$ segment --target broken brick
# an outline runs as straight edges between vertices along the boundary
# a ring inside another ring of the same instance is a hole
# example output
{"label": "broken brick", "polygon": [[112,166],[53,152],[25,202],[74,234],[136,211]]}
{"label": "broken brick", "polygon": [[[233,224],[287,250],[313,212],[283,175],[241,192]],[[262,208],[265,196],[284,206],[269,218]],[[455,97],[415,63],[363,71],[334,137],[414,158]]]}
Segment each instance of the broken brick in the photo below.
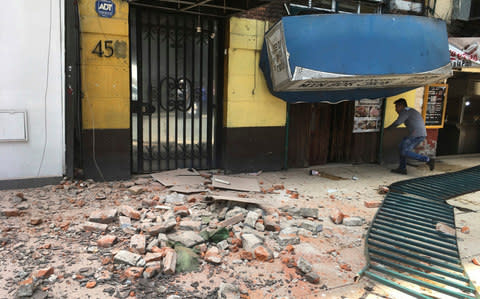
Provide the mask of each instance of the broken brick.
{"label": "broken brick", "polygon": [[365,201],[364,203],[365,207],[370,208],[377,208],[381,206],[382,202],[380,201]]}
{"label": "broken brick", "polygon": [[54,272],[54,268],[52,267],[48,267],[50,268],[46,268],[38,270],[35,272],[34,272],[33,276],[36,278],[43,279],[47,278],[53,274]]}
{"label": "broken brick", "polygon": [[146,253],[145,252],[146,244],[146,239],[145,235],[136,234],[131,237],[130,244],[130,248],[132,252],[136,252],[142,254]]}
{"label": "broken brick", "polygon": [[344,214],[338,209],[337,209],[330,215],[330,219],[331,219],[333,223],[337,224],[341,224],[343,222]]}
{"label": "broken brick", "polygon": [[117,238],[116,236],[111,235],[108,235],[104,236],[98,240],[97,241],[97,246],[100,247],[107,248],[112,246],[115,242]]}
{"label": "broken brick", "polygon": [[352,269],[350,265],[348,264],[341,264],[340,267],[342,270],[347,271],[352,271]]}
{"label": "broken brick", "polygon": [[173,210],[175,215],[181,217],[188,216],[190,213],[187,207],[185,206],[175,206]]}
{"label": "broken brick", "polygon": [[88,281],[86,284],[86,288],[94,288],[96,285],[97,284],[96,281]]}
{"label": "broken brick", "polygon": [[124,275],[128,278],[132,279],[136,279],[141,277],[144,269],[143,267],[130,267],[125,270]]}
{"label": "broken brick", "polygon": [[42,223],[44,221],[40,218],[31,218],[30,220],[30,224],[34,225],[38,225]]}
{"label": "broken brick", "polygon": [[271,252],[266,248],[262,246],[259,246],[255,248],[254,253],[256,259],[263,262],[271,260],[273,257]]}
{"label": "broken brick", "polygon": [[227,227],[241,222],[244,220],[245,216],[243,213],[240,213],[223,221],[218,223],[217,226],[218,228]]}
{"label": "broken brick", "polygon": [[469,234],[470,230],[468,226],[464,226],[461,228],[461,232],[465,234]]}
{"label": "broken brick", "polygon": [[141,216],[140,212],[131,207],[126,205],[123,205],[119,207],[118,211],[123,215],[128,217],[132,219],[138,220],[142,217]]}
{"label": "broken brick", "polygon": [[92,231],[103,232],[107,230],[108,226],[107,224],[104,224],[92,222],[85,222],[82,227],[84,231]]}
{"label": "broken brick", "polygon": [[436,225],[436,230],[440,232],[448,235],[455,236],[456,234],[455,229],[448,225],[444,223],[440,222],[439,221]]}
{"label": "broken brick", "polygon": [[480,258],[476,257],[472,258],[472,263],[473,263],[478,266],[480,266]]}
{"label": "broken brick", "polygon": [[253,260],[253,253],[245,250],[243,250],[239,252],[239,255],[241,259],[248,260]]}
{"label": "broken brick", "polygon": [[173,274],[175,273],[176,265],[176,253],[174,249],[168,248],[166,251],[165,258],[164,256],[163,263],[163,272],[166,274]]}
{"label": "broken brick", "polygon": [[11,209],[3,209],[1,212],[2,215],[8,217],[15,217],[20,216],[20,210],[13,208],[9,208]]}
{"label": "broken brick", "polygon": [[215,264],[220,264],[222,260],[222,258],[220,255],[219,249],[218,248],[214,246],[207,250],[205,254],[204,259],[209,262]]}
{"label": "broken brick", "polygon": [[147,253],[145,257],[144,258],[145,262],[147,263],[156,261],[160,261],[163,257],[166,254],[163,252],[159,253]]}

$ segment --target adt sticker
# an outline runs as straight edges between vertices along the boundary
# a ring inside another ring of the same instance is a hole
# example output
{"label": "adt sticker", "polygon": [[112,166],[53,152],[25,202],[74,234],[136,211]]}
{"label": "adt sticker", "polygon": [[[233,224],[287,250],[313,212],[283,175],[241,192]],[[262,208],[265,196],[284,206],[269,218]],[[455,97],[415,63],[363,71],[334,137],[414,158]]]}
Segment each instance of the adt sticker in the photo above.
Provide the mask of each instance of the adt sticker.
{"label": "adt sticker", "polygon": [[115,14],[115,5],[112,0],[97,0],[95,3],[95,9],[99,16],[103,17],[110,18]]}

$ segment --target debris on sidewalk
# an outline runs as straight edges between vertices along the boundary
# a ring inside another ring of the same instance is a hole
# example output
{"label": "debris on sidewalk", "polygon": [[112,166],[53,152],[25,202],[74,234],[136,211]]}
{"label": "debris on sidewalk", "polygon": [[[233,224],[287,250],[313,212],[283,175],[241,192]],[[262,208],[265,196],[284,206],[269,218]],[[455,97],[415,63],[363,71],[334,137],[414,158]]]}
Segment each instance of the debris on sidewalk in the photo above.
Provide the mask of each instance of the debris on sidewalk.
{"label": "debris on sidewalk", "polygon": [[436,225],[436,230],[440,232],[451,236],[455,236],[456,235],[455,228],[453,228],[450,226],[444,223],[440,222],[439,221]]}
{"label": "debris on sidewalk", "polygon": [[380,185],[378,188],[378,193],[381,194],[387,194],[389,191],[389,187],[384,185]]}
{"label": "debris on sidewalk", "polygon": [[212,184],[214,188],[227,189],[239,191],[254,192],[261,192],[260,187],[256,179],[248,178],[241,178],[237,177],[227,176],[214,175],[212,178]]}
{"label": "debris on sidewalk", "polygon": [[312,176],[318,176],[332,180],[338,181],[341,180],[347,180],[347,179],[342,177],[330,174],[325,172],[314,170],[310,170],[309,173]]}
{"label": "debris on sidewalk", "polygon": [[[7,279],[0,278],[11,294],[19,296],[37,296],[41,292],[61,297],[74,288],[76,297],[109,296],[144,298],[149,296],[166,298],[176,292],[181,297],[195,296],[205,298],[214,294],[236,294],[243,297],[266,286],[278,294],[277,288],[320,289],[320,280],[328,282],[328,276],[345,275],[343,270],[334,268],[340,255],[318,253],[314,259],[308,251],[296,251],[293,246],[312,243],[310,252],[323,245],[341,249],[356,249],[361,234],[349,237],[347,229],[354,230],[366,221],[362,216],[346,217],[339,209],[333,222],[344,226],[325,222],[331,207],[324,209],[322,205],[311,202],[292,185],[287,185],[283,182],[252,178],[199,174],[196,170],[182,169],[121,182],[64,181],[61,186],[52,186],[24,191],[21,197],[7,195],[1,205],[0,250],[8,267],[15,269]],[[239,285],[238,291],[229,287],[219,288],[222,281]],[[330,262],[328,269],[320,271],[319,260]],[[359,262],[354,270],[359,270],[363,265]],[[191,285],[185,285],[181,281],[191,281]],[[355,203],[363,208],[362,201]]]}

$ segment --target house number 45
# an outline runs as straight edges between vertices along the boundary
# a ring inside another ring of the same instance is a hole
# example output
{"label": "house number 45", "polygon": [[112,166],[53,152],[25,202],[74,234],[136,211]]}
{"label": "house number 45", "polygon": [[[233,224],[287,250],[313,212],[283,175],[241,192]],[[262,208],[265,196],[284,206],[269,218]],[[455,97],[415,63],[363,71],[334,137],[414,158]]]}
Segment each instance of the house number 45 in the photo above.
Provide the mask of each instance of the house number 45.
{"label": "house number 45", "polygon": [[109,57],[113,56],[114,52],[114,48],[112,46],[113,41],[111,40],[107,40],[103,41],[103,48],[102,45],[102,40],[99,40],[92,52],[92,53],[97,55],[100,57]]}

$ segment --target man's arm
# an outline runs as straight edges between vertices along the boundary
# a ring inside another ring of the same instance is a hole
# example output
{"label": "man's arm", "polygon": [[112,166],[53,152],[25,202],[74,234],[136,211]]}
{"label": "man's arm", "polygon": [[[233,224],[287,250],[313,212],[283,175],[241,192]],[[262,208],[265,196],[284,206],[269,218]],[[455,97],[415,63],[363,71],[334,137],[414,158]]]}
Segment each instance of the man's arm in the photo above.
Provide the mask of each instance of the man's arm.
{"label": "man's arm", "polygon": [[402,111],[399,115],[397,119],[389,126],[385,129],[390,129],[398,126],[403,123],[407,120],[408,116],[406,112],[407,111]]}

